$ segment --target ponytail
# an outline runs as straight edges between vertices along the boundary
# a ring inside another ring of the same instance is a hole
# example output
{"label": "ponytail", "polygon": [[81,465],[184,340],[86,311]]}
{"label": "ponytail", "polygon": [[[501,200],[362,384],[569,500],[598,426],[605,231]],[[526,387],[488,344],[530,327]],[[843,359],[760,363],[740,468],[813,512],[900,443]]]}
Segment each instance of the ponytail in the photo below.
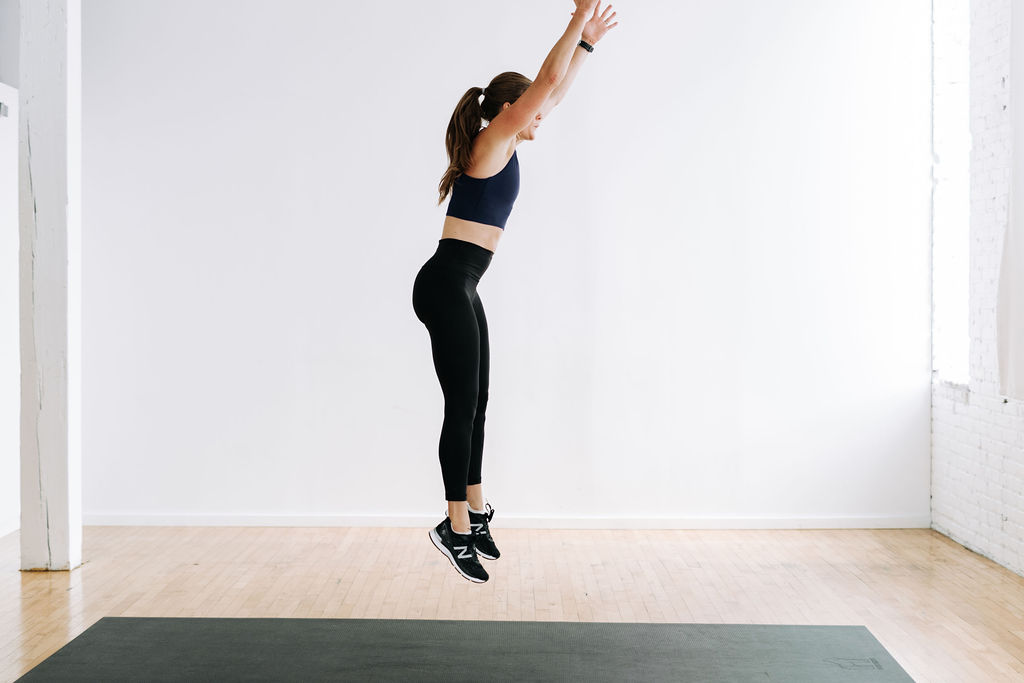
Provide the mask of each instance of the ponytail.
{"label": "ponytail", "polygon": [[485,89],[475,86],[468,89],[459,102],[452,116],[447,129],[445,143],[450,163],[439,184],[439,206],[450,192],[455,180],[469,165],[472,149],[472,143],[480,129],[484,114],[479,99]]}
{"label": "ponytail", "polygon": [[464,172],[470,164],[474,139],[480,131],[482,120],[490,121],[500,113],[501,108],[505,102],[513,103],[523,94],[532,83],[530,79],[517,72],[502,72],[493,79],[486,88],[486,94],[481,102],[479,97],[485,93],[485,88],[471,87],[463,96],[456,107],[448,126],[445,141],[449,161],[449,165],[439,184],[439,206],[451,191],[457,177]]}

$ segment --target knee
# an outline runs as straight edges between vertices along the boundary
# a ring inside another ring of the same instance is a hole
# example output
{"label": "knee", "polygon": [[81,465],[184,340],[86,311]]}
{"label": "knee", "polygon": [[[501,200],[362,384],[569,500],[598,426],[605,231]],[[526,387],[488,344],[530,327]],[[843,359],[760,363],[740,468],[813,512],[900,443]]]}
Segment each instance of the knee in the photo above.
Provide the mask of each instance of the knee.
{"label": "knee", "polygon": [[475,417],[478,411],[479,398],[477,393],[460,392],[456,393],[453,392],[445,397],[444,412],[446,418],[461,421],[471,422]]}

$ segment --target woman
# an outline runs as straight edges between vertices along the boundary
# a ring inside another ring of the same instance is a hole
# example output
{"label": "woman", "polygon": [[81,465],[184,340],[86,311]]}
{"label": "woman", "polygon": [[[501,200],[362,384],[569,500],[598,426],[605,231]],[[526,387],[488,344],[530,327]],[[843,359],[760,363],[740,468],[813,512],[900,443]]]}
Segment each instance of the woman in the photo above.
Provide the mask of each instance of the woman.
{"label": "woman", "polygon": [[502,72],[485,88],[470,87],[457,106],[447,129],[446,143],[450,164],[439,185],[439,204],[451,193],[442,234],[435,254],[427,260],[416,276],[412,297],[415,314],[429,332],[435,369],[444,395],[444,416],[439,445],[439,457],[448,508],[446,518],[428,533],[432,541],[466,580],[481,583],[489,579],[477,556],[493,560],[500,556],[488,529],[494,510],[485,513],[481,479],[485,411],[488,398],[489,349],[486,319],[476,287],[489,264],[519,191],[519,168],[515,148],[523,140],[533,140],[540,122],[564,96],[583,62],[599,40],[615,25],[610,5],[600,14],[600,0],[574,0],[576,8],[568,27],[545,60],[535,82],[516,72]]}

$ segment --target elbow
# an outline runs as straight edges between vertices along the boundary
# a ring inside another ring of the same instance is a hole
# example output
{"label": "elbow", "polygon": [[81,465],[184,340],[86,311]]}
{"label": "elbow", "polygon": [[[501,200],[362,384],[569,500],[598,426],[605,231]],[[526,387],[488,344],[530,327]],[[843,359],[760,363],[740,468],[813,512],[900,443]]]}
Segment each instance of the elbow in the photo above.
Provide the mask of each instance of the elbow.
{"label": "elbow", "polygon": [[563,75],[552,71],[543,73],[538,76],[538,79],[542,85],[546,86],[546,89],[553,90],[561,82]]}

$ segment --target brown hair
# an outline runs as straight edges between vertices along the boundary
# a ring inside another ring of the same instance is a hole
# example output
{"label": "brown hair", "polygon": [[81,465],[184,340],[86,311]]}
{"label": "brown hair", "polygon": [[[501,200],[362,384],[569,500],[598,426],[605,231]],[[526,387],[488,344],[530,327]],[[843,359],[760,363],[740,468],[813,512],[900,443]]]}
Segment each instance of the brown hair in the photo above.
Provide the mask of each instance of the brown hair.
{"label": "brown hair", "polygon": [[[449,159],[449,165],[439,184],[439,205],[448,195],[456,179],[469,166],[473,141],[480,130],[481,120],[490,121],[497,116],[505,102],[514,103],[532,83],[532,80],[517,72],[503,72],[493,78],[486,88],[473,87],[466,91],[456,107],[448,126],[445,139],[446,147]],[[478,98],[484,93],[484,98],[481,103]]]}

